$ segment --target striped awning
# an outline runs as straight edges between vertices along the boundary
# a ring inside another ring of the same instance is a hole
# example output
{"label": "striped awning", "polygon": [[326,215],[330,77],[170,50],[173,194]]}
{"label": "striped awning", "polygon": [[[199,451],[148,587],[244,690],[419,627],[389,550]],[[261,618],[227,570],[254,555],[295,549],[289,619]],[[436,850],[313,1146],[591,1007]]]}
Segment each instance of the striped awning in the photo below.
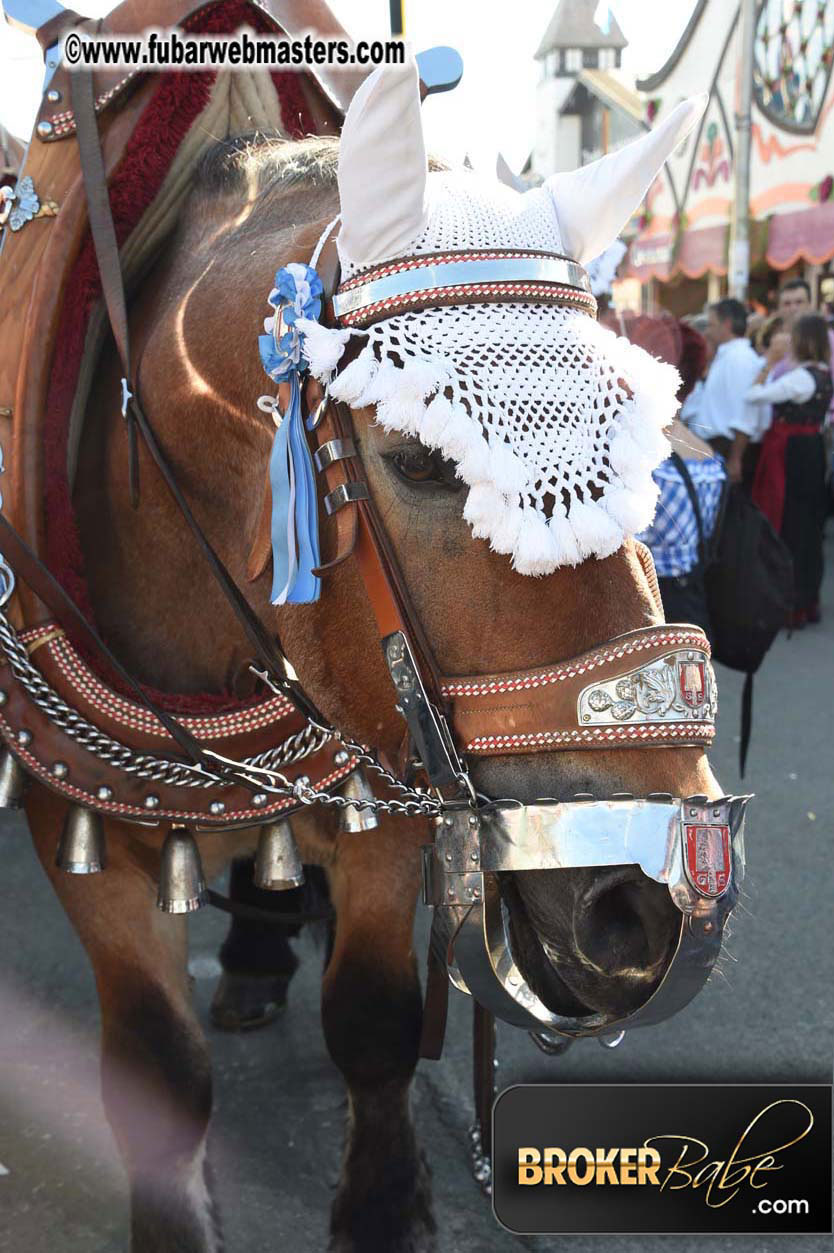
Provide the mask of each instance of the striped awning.
{"label": "striped awning", "polygon": [[[670,233],[638,236],[633,240],[622,274],[643,281],[655,278],[663,282],[681,275],[695,280],[709,273],[724,276],[728,273],[729,222],[686,230],[677,238]],[[817,263],[834,255],[834,202],[810,210],[781,215],[750,223],[751,265],[755,266],[764,261],[776,269],[785,269],[801,257]]]}
{"label": "striped awning", "polygon": [[709,271],[722,275],[727,274],[727,243],[728,229],[725,223],[715,226],[684,231],[678,240],[671,234],[658,234],[638,237],[632,242],[625,272],[626,276],[645,281],[651,278],[667,281],[680,273],[690,278],[699,278]]}
{"label": "striped awning", "polygon": [[674,254],[674,236],[670,234],[658,234],[650,236],[639,236],[632,241],[627,258],[622,270],[623,276],[637,279],[643,283],[654,277],[664,282],[671,277]]}
{"label": "striped awning", "polygon": [[777,270],[784,270],[801,260],[814,264],[821,264],[834,256],[834,200],[796,212],[773,215],[770,219],[766,257],[769,264]]}

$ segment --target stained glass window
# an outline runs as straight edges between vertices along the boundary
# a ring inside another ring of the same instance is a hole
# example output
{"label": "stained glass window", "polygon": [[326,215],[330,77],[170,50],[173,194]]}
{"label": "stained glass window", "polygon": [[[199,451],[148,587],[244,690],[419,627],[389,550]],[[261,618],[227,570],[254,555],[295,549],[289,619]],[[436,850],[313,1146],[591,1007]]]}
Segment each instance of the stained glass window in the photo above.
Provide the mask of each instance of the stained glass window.
{"label": "stained glass window", "polygon": [[826,94],[834,58],[834,3],[830,0],[763,0],[757,20],[754,54],[754,85],[757,101],[763,112],[774,122],[794,130],[813,132]]}

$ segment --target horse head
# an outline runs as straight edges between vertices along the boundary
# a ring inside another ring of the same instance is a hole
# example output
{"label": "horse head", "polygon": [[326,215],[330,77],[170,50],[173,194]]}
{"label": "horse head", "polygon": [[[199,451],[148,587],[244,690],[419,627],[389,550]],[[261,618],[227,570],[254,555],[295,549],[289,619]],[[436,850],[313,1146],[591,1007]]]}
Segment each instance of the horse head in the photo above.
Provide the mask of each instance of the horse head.
{"label": "horse head", "polygon": [[[312,414],[323,388],[349,411],[356,466],[440,676],[522,675],[554,668],[634,631],[664,624],[650,559],[632,537],[650,520],[656,497],[650,471],[668,452],[663,430],[676,409],[677,373],[597,324],[584,308],[542,299],[536,286],[527,299],[467,304],[445,301],[334,329],[302,316],[304,351],[314,378],[302,398]],[[473,175],[429,167],[424,146],[414,63],[370,75],[350,106],[340,141],[251,142],[223,148],[199,177],[169,283],[178,296],[161,309],[147,340],[145,402],[165,430],[187,430],[199,444],[214,405],[238,437],[215,476],[227,517],[216,539],[234,572],[249,563],[252,601],[272,618],[301,687],[329,721],[403,770],[409,751],[366,582],[354,554],[339,551],[338,515],[320,514],[320,562],[329,566],[312,601],[270,608],[262,507],[265,452],[274,427],[266,412],[253,421],[259,367],[249,339],[268,270],[309,264],[322,240],[336,243],[344,292],[404,258],[442,258],[456,252],[565,258],[567,276],[603,250],[633,212],[662,163],[700,117],[704,101],[682,103],[658,129],[593,165],[522,193]],[[680,939],[681,915],[667,888],[633,863],[504,871],[496,875],[516,963],[541,1004],[558,1014],[622,1017],[646,1002],[665,974]],[[618,723],[609,737],[576,733],[559,741],[532,737],[467,753],[470,781],[481,800],[506,798],[525,806],[543,797],[569,802],[577,794],[719,798],[721,791],[699,742],[619,736]]]}

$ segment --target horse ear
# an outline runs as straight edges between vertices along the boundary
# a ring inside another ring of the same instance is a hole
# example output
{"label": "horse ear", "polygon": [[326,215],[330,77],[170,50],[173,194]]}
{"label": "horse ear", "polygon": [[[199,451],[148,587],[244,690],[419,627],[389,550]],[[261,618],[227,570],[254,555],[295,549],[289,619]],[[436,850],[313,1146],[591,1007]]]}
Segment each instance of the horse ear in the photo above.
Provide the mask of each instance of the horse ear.
{"label": "horse ear", "polygon": [[496,176],[499,181],[512,189],[521,193],[527,192],[528,188],[523,179],[513,173],[502,153],[498,152],[496,160]]}
{"label": "horse ear", "polygon": [[582,265],[598,256],[618,235],[642,200],[663,164],[703,116],[709,96],[705,93],[680,103],[657,127],[620,149],[576,171],[553,175],[544,182],[553,200],[564,250]]}
{"label": "horse ear", "polygon": [[403,66],[381,67],[372,73],[356,92],[346,115],[340,141],[338,177],[342,226],[337,240],[341,259],[359,267],[382,261],[402,251],[424,229],[428,212],[426,198],[427,161],[421,119],[418,68],[412,57]]}

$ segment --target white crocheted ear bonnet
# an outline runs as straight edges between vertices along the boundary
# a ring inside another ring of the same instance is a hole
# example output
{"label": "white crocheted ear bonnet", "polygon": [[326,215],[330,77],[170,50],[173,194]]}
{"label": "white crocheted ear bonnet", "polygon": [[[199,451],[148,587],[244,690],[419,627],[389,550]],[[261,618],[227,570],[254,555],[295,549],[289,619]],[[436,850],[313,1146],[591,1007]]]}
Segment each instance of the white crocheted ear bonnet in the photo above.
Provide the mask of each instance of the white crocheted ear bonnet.
{"label": "white crocheted ear bonnet", "polygon": [[[310,320],[298,320],[310,368],[333,396],[354,408],[375,405],[378,422],[387,430],[408,434],[453,460],[469,489],[463,512],[475,535],[510,557],[521,574],[543,575],[593,556],[605,558],[652,521],[657,493],[650,471],[670,452],[663,430],[677,410],[678,372],[599,324],[584,311],[532,302],[455,304],[396,314],[360,332],[326,328]],[[426,173],[416,68],[412,62],[404,68],[378,70],[361,86],[346,115],[340,150],[341,227],[337,241],[344,283],[370,266],[398,257],[470,249],[524,249],[566,254],[584,264],[604,250],[639,203],[660,166],[704,110],[701,99],[681,105],[661,128],[584,170],[557,176],[525,194],[471,173]],[[367,339],[352,363],[337,370],[345,345],[353,333]]]}

